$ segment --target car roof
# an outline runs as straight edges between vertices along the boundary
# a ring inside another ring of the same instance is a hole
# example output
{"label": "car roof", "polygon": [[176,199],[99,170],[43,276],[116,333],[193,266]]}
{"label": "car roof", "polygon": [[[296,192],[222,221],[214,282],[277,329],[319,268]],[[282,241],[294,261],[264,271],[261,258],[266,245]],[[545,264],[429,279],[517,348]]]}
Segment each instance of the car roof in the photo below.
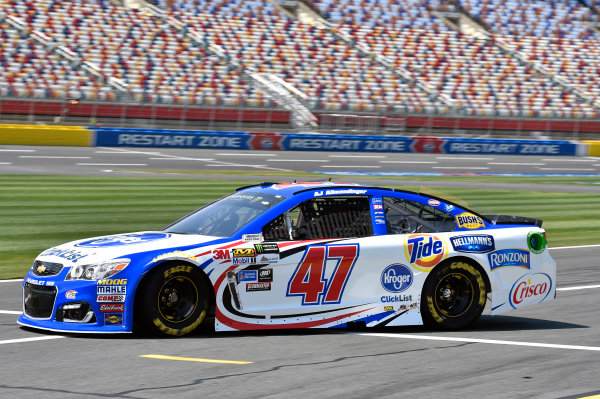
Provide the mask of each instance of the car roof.
{"label": "car roof", "polygon": [[341,195],[348,194],[366,194],[370,190],[382,190],[395,191],[391,189],[382,187],[369,186],[353,183],[329,182],[293,182],[289,183],[283,182],[265,182],[255,185],[247,186],[238,188],[236,191],[248,190],[251,191],[257,191],[276,195],[291,196],[303,192],[317,190],[334,190]]}

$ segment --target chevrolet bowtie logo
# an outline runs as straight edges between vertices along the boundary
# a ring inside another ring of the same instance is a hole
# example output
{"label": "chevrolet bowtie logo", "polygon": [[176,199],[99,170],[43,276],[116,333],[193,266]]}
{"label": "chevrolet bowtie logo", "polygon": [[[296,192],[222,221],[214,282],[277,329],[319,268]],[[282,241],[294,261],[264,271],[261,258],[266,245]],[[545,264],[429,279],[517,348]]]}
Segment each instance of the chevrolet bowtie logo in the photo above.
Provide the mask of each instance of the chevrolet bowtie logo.
{"label": "chevrolet bowtie logo", "polygon": [[37,272],[41,274],[42,273],[46,271],[48,269],[43,265],[41,265],[37,267]]}

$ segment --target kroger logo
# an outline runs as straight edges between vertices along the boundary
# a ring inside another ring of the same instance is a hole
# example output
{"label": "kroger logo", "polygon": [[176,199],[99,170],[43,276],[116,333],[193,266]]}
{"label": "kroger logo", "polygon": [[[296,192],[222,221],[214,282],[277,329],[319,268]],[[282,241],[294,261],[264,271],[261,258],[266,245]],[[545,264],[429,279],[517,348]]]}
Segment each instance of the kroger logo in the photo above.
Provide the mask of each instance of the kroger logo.
{"label": "kroger logo", "polygon": [[142,243],[152,241],[158,240],[170,237],[170,234],[160,233],[131,233],[133,234],[128,234],[112,236],[101,238],[84,241],[75,245],[75,246],[80,247],[94,248],[119,246]]}
{"label": "kroger logo", "polygon": [[511,289],[509,298],[510,304],[515,309],[529,305],[539,303],[546,299],[550,293],[552,288],[552,281],[549,275],[542,273],[534,273],[532,274],[526,274],[517,280]]}
{"label": "kroger logo", "polygon": [[413,279],[413,275],[411,270],[407,266],[400,264],[392,264],[387,267],[383,272],[381,278],[381,283],[384,289],[390,292],[401,292],[407,289],[411,286]]}
{"label": "kroger logo", "polygon": [[529,251],[521,249],[505,249],[501,250],[498,250],[488,254],[488,257],[490,265],[490,269],[493,270],[502,267],[510,266],[519,267],[530,268],[530,255]]}

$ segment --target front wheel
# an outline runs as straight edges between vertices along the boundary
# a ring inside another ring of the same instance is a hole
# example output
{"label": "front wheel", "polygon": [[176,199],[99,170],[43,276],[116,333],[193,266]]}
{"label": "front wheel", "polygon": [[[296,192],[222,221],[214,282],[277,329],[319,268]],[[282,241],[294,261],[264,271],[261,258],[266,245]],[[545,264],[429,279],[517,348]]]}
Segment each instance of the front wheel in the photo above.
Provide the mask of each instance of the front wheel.
{"label": "front wheel", "polygon": [[188,334],[200,327],[205,321],[209,305],[208,294],[208,285],[202,272],[192,265],[183,265],[167,264],[158,267],[154,270],[142,288],[139,298],[138,317],[139,322],[146,332],[161,333],[165,335],[180,336]]}
{"label": "front wheel", "polygon": [[485,306],[486,300],[486,287],[480,271],[475,267],[468,263],[456,261],[442,265],[434,269],[428,277],[423,288],[421,300],[421,311],[424,324],[431,327],[442,329],[458,329],[466,327],[478,320]]}

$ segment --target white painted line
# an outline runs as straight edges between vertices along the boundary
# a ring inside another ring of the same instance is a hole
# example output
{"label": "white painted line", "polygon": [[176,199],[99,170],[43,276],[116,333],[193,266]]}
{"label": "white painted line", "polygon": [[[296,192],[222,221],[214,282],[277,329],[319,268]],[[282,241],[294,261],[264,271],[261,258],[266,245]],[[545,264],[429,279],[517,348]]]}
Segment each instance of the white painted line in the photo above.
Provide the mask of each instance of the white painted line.
{"label": "white painted line", "polygon": [[20,311],[16,311],[4,310],[0,310],[0,314],[18,315],[22,314],[24,312]]}
{"label": "white painted line", "polygon": [[80,166],[147,166],[147,164],[123,164],[105,163],[78,163],[75,165]]}
{"label": "white painted line", "polygon": [[27,158],[46,159],[89,159],[92,157],[86,156],[37,156],[21,155],[23,156],[19,156],[19,158]]}
{"label": "white painted line", "polygon": [[496,158],[490,157],[449,157],[439,156],[435,158],[437,159],[446,160],[493,160]]}
{"label": "white painted line", "polygon": [[600,247],[600,244],[594,244],[590,245],[587,245],[571,246],[553,247],[549,248],[550,250],[563,249],[572,249],[583,248],[596,247]]}
{"label": "white painted line", "polygon": [[37,150],[23,149],[0,149],[0,152],[34,152]]}
{"label": "white painted line", "polygon": [[147,158],[150,160],[161,160],[180,161],[213,161],[216,159],[212,158],[183,158],[179,159],[179,158],[159,157],[155,157],[151,158]]}
{"label": "white painted line", "polygon": [[136,151],[132,151],[120,150],[114,149],[116,150],[102,151],[94,151],[94,153],[99,154],[137,154],[140,152]]}
{"label": "white painted line", "polygon": [[592,346],[567,345],[530,342],[497,340],[470,338],[446,337],[423,335],[400,334],[386,333],[357,333],[358,335],[388,338],[413,339],[420,340],[445,341],[452,342],[478,343],[486,344],[533,347],[556,349],[579,350],[590,351],[600,351],[600,347]]}
{"label": "white painted line", "polygon": [[553,158],[551,159],[542,159],[542,161],[553,162],[595,162],[598,160],[596,159],[565,159],[557,158]]}
{"label": "white painted line", "polygon": [[524,166],[543,166],[547,164],[543,163],[519,163],[501,162],[491,162],[486,164],[491,165],[505,165]]}
{"label": "white painted line", "polygon": [[347,166],[343,165],[322,165],[319,167],[324,168],[353,168],[358,170],[366,168],[381,168],[381,166],[363,166],[351,165]]}
{"label": "white painted line", "polygon": [[0,341],[0,345],[4,344],[8,344],[19,343],[28,342],[39,341],[56,339],[65,338],[65,336],[58,336],[55,335],[51,336],[43,336],[26,338],[16,339],[6,340]]}
{"label": "white painted line", "polygon": [[541,170],[554,171],[594,171],[597,169],[593,168],[537,168]]}
{"label": "white painted line", "polygon": [[465,170],[487,170],[491,168],[487,167],[466,167],[462,166],[458,167],[456,166],[452,166],[450,167],[431,167],[434,169],[450,169],[457,170],[457,172],[464,169]]}
{"label": "white painted line", "polygon": [[436,164],[439,162],[433,161],[389,161],[385,160],[387,161],[379,161],[379,163],[398,164]]}
{"label": "white painted line", "polygon": [[0,283],[7,282],[21,282],[24,280],[22,279],[6,279],[4,280],[0,280]]}
{"label": "white painted line", "polygon": [[380,158],[386,158],[386,156],[380,155],[328,155],[328,157],[333,158]]}
{"label": "white painted line", "polygon": [[600,288],[600,285],[591,285],[587,286],[582,286],[566,287],[556,288],[557,291],[570,291],[574,290],[591,289]]}
{"label": "white painted line", "polygon": [[0,165],[12,165],[12,163],[6,162],[0,162]]}
{"label": "white painted line", "polygon": [[214,155],[221,156],[257,156],[262,157],[277,156],[280,154],[272,153],[217,153]]}
{"label": "white painted line", "polygon": [[324,160],[306,159],[268,159],[265,161],[270,162],[329,162],[329,160]]}

